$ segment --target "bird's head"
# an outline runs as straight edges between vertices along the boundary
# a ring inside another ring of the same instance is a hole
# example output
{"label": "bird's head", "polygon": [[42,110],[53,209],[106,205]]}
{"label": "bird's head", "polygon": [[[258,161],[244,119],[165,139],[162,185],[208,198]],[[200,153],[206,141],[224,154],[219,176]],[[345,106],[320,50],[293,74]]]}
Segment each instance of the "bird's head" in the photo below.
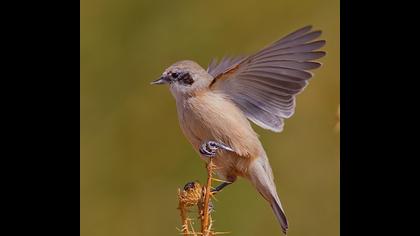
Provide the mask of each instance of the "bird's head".
{"label": "bird's head", "polygon": [[153,84],[168,84],[172,93],[176,99],[191,96],[195,93],[199,91],[207,88],[211,82],[213,78],[210,74],[199,65],[192,61],[186,60],[184,61],[176,62],[165,70],[160,78],[150,83]]}

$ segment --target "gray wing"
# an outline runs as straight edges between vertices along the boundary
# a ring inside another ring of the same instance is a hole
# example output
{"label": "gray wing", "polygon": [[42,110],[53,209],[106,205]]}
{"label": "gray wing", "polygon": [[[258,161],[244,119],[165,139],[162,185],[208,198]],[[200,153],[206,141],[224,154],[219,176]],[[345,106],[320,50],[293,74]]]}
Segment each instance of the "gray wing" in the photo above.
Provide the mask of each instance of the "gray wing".
{"label": "gray wing", "polygon": [[237,64],[247,57],[245,56],[239,56],[235,57],[225,57],[221,59],[219,63],[218,64],[216,59],[214,59],[212,60],[208,67],[207,72],[214,77],[216,77],[221,74],[227,70],[232,66]]}
{"label": "gray wing", "polygon": [[325,52],[319,51],[315,51],[325,45],[325,40],[312,41],[321,36],[321,31],[311,31],[312,26],[306,26],[284,37],[253,55],[246,57],[228,58],[224,59],[217,65],[214,60],[208,68],[208,72],[215,78],[211,85],[212,90],[226,94],[244,113],[250,120],[263,128],[271,130],[275,132],[281,132],[284,124],[283,120],[292,116],[295,109],[295,96],[305,88],[313,74],[307,71],[320,67],[320,63],[311,61],[324,57]]}

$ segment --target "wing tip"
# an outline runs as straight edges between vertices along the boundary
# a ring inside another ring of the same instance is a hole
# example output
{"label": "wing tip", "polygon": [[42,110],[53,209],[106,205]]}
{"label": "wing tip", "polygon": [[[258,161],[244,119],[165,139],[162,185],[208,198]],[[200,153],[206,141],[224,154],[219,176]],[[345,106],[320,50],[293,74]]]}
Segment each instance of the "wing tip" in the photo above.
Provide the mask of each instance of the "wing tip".
{"label": "wing tip", "polygon": [[315,57],[313,60],[319,59],[325,56],[326,56],[327,52],[326,54],[326,51],[313,51],[309,53],[312,53]]}
{"label": "wing tip", "polygon": [[315,41],[315,42],[320,44],[320,48],[324,46],[325,46],[326,42],[326,40],[319,40]]}
{"label": "wing tip", "polygon": [[300,28],[300,30],[303,30],[308,31],[312,29],[313,27],[313,25],[309,24],[305,26]]}

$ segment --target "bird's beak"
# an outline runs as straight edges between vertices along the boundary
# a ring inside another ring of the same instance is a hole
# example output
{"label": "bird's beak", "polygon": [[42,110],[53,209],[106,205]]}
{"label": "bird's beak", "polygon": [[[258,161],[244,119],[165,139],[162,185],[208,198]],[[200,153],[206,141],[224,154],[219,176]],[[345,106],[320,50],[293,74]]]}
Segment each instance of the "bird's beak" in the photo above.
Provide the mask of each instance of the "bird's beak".
{"label": "bird's beak", "polygon": [[170,82],[170,78],[167,76],[161,76],[160,78],[151,82],[150,84],[154,85],[159,84],[168,84]]}

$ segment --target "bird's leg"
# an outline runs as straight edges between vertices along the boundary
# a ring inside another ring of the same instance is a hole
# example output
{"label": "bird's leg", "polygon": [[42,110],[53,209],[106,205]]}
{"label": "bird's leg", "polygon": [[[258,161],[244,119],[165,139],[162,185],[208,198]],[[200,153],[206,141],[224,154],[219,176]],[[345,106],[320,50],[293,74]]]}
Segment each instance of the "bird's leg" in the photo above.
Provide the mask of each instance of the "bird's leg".
{"label": "bird's leg", "polygon": [[224,182],[222,183],[211,190],[211,191],[213,194],[218,192],[220,191],[225,187],[231,184],[231,182]]}
{"label": "bird's leg", "polygon": [[200,145],[199,152],[203,155],[209,157],[213,157],[216,155],[216,151],[219,149],[222,149],[228,151],[234,152],[234,150],[230,147],[222,143],[221,143],[214,141],[207,141]]}

